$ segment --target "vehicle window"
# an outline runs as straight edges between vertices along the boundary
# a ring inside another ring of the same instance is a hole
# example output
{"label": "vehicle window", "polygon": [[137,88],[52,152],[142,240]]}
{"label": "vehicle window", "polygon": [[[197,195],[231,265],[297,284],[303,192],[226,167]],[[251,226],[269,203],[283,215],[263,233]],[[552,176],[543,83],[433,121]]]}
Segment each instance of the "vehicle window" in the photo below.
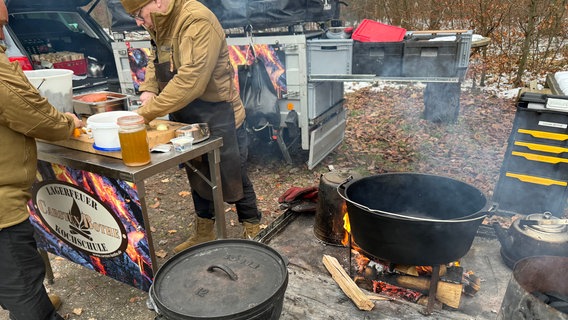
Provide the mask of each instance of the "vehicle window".
{"label": "vehicle window", "polygon": [[29,12],[27,13],[10,14],[10,24],[17,34],[49,33],[50,31],[55,32],[70,32],[84,34],[94,38],[99,38],[88,24],[83,19],[78,13],[74,12]]}

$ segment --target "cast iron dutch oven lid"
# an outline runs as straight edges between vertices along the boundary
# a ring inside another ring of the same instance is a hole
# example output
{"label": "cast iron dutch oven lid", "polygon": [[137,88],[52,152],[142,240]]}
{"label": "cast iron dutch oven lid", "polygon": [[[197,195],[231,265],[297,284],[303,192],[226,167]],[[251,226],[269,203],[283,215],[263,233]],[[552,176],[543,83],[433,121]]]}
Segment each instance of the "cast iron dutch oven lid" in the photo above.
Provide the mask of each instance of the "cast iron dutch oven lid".
{"label": "cast iron dutch oven lid", "polygon": [[285,260],[278,252],[266,245],[252,240],[225,239],[207,242],[189,248],[170,259],[160,268],[156,274],[151,293],[153,299],[160,313],[172,313],[177,317],[184,319],[235,319],[257,308],[263,309],[272,305],[274,299],[282,299],[288,282],[288,274]]}

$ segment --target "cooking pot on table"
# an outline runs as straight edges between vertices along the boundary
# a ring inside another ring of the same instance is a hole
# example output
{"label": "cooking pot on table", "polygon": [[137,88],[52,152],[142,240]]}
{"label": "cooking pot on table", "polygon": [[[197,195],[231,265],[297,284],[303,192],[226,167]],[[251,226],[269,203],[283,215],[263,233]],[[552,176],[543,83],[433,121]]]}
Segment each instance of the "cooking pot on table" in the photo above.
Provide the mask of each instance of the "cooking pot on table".
{"label": "cooking pot on table", "polygon": [[424,266],[443,264],[458,260],[468,252],[479,227],[490,211],[486,198],[480,190],[466,183],[450,178],[434,175],[414,173],[387,173],[344,182],[338,188],[339,194],[346,200],[352,237],[357,246],[370,255],[394,263]]}
{"label": "cooking pot on table", "polygon": [[279,319],[283,306],[284,296],[288,281],[287,263],[278,252],[266,245],[252,240],[223,239],[203,243],[186,249],[167,261],[157,272],[150,293],[150,298],[156,308],[156,312],[166,319],[193,319],[238,320],[251,319],[260,320]]}
{"label": "cooking pot on table", "polygon": [[515,220],[511,225],[508,230],[504,230],[498,222],[493,223],[494,230],[501,244],[501,255],[505,263],[509,268],[513,268],[516,262],[527,257],[544,255],[553,256],[561,256],[568,257],[568,219],[561,219],[552,215],[549,211],[542,213],[536,213],[525,216],[524,218]]}

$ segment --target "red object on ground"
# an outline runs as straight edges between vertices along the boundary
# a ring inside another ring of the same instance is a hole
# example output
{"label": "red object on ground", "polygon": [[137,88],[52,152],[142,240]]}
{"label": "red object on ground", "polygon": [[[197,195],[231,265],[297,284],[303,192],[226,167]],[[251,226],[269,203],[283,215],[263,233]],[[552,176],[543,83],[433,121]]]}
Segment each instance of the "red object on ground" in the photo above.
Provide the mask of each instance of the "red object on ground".
{"label": "red object on ground", "polygon": [[395,26],[388,25],[374,21],[375,20],[364,19],[361,23],[355,30],[352,36],[352,39],[362,42],[398,42],[403,40],[407,30],[403,28]]}

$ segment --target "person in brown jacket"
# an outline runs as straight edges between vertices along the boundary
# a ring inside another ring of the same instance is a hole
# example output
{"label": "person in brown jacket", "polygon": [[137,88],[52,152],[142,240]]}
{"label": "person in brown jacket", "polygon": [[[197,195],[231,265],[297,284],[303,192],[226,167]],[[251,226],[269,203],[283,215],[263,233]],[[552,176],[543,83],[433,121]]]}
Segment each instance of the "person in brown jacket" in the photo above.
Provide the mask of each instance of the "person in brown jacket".
{"label": "person in brown jacket", "polygon": [[[54,304],[61,302],[55,295],[51,300],[43,284],[45,272],[45,265],[37,249],[34,237],[34,228],[29,220],[27,204],[31,196],[29,191],[36,177],[37,155],[35,138],[50,140],[60,140],[68,138],[76,127],[82,126],[82,122],[74,115],[70,113],[63,114],[51,105],[28,80],[17,62],[10,62],[5,53],[6,47],[1,43],[0,48],[0,221],[0,306],[9,311],[11,320],[30,320],[63,319],[56,311]],[[8,14],[3,0],[0,0],[0,40],[4,40],[3,27],[8,21]]]}
{"label": "person in brown jacket", "polygon": [[[146,69],[145,80],[140,86],[142,106],[136,111],[148,122],[157,117],[169,115],[170,120],[187,123],[208,123],[212,136],[219,136],[223,138],[220,163],[224,201],[235,204],[239,221],[243,223],[244,228],[243,237],[252,239],[260,230],[261,214],[257,208],[256,195],[252,184],[247,175],[246,163],[248,152],[247,134],[243,124],[245,120],[245,110],[233,80],[234,70],[229,59],[229,54],[224,31],[216,16],[206,7],[197,0],[121,0],[123,7],[136,21],[137,25],[142,26],[149,32],[154,43],[154,60],[150,61]],[[210,188],[194,171],[186,167],[192,190],[192,195],[197,218],[193,235],[186,241],[174,248],[176,253],[198,243],[215,239],[213,206]],[[194,160],[191,164],[202,171],[206,170],[206,161]]]}

